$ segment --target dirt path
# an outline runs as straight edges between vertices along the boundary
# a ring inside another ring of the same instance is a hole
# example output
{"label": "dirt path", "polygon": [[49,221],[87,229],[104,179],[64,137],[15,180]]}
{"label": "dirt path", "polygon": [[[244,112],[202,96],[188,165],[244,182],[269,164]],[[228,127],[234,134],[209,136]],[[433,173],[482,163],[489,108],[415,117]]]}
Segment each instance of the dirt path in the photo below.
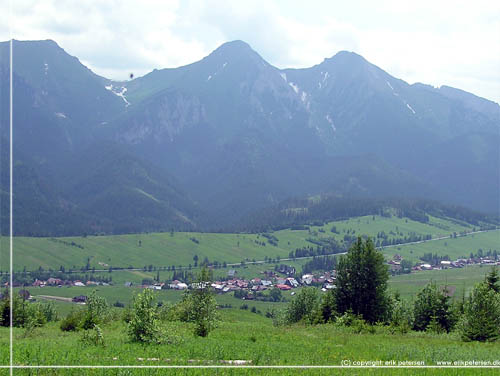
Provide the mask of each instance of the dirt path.
{"label": "dirt path", "polygon": [[54,300],[59,301],[72,303],[72,298],[69,298],[57,296],[40,295],[36,295],[35,298],[39,298],[49,300]]}

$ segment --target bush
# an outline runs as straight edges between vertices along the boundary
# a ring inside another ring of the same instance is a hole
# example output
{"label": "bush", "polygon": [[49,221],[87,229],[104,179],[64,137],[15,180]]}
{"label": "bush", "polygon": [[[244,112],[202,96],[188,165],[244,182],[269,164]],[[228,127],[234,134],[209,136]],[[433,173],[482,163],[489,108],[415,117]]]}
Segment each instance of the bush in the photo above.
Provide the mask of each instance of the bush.
{"label": "bush", "polygon": [[195,323],[194,335],[204,337],[208,335],[208,333],[216,327],[218,319],[216,300],[211,290],[211,285],[212,277],[211,272],[207,269],[203,268],[197,278],[196,287],[189,291],[187,298],[187,305],[190,310],[188,315],[191,321]]}
{"label": "bush", "polygon": [[76,331],[81,329],[82,328],[82,324],[85,313],[85,311],[81,310],[73,310],[61,321],[60,325],[60,329],[63,331]]}
{"label": "bush", "polygon": [[[17,294],[14,294],[13,299],[13,327],[26,327],[31,328],[43,326],[47,322],[57,320],[57,314],[52,304],[38,303],[34,303],[24,299]],[[4,297],[0,302],[0,326],[10,326],[10,302],[9,291],[6,290]]]}
{"label": "bush", "polygon": [[366,333],[375,334],[375,327],[369,324],[363,319],[361,315],[357,315],[352,313],[352,311],[348,311],[341,316],[337,318],[334,324],[339,327],[343,327],[350,328],[353,332],[358,334],[362,333]]}
{"label": "bush", "polygon": [[411,306],[407,302],[402,300],[398,297],[393,297],[391,304],[391,315],[389,321],[389,325],[392,332],[397,332],[405,334],[410,331],[413,325],[413,312]]}
{"label": "bush", "polygon": [[134,299],[133,306],[131,311],[130,320],[128,324],[128,334],[130,339],[135,342],[162,343],[165,339],[159,324],[158,314],[154,300],[153,291],[149,289],[145,289],[142,293],[138,294]]}
{"label": "bush", "polygon": [[464,341],[496,341],[500,336],[500,294],[495,292],[488,284],[483,282],[475,286],[464,306],[464,313],[459,324],[459,329],[461,337]]}
{"label": "bush", "polygon": [[289,304],[286,310],[286,316],[285,321],[290,324],[302,321],[311,324],[317,323],[323,321],[318,317],[320,316],[319,305],[320,298],[317,289],[313,287],[306,287],[301,289],[299,293],[295,296]]}
{"label": "bush", "polygon": [[98,325],[94,325],[94,328],[90,329],[84,331],[81,338],[80,339],[81,342],[87,345],[101,346],[105,346],[104,338],[102,330]]}
{"label": "bush", "polygon": [[83,329],[93,329],[96,325],[101,324],[106,321],[109,313],[109,307],[107,303],[105,298],[96,295],[95,291],[92,291],[87,299],[86,304],[87,309],[81,325]]}
{"label": "bush", "polygon": [[130,307],[126,307],[128,308],[125,308],[122,314],[122,315],[121,319],[126,323],[128,324],[131,320],[132,316],[132,309]]}
{"label": "bush", "polygon": [[42,304],[40,305],[40,309],[45,318],[46,322],[51,322],[60,320],[57,312],[53,303],[48,303],[46,304]]}

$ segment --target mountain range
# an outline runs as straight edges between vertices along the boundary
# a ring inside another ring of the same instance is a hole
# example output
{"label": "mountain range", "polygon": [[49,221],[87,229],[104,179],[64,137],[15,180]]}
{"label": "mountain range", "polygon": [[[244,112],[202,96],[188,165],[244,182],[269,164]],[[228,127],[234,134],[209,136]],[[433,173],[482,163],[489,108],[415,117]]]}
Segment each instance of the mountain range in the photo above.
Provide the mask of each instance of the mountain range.
{"label": "mountain range", "polygon": [[[51,40],[39,41],[14,41],[13,69],[14,227],[16,234],[44,236],[96,233],[117,233],[198,229],[205,230],[223,229],[267,207],[274,207],[284,200],[324,194],[337,197],[370,198],[396,197],[429,198],[498,215],[500,206],[500,105],[461,90],[445,86],[438,88],[419,83],[411,85],[392,76],[354,52],[342,51],[312,67],[301,69],[278,69],[267,62],[245,42],[236,41],[225,43],[200,61],[179,68],[154,70],[145,76],[122,82],[110,80],[95,74]],[[1,186],[2,232],[6,232],[8,222],[9,44],[4,42],[0,44],[0,107],[2,162]]]}

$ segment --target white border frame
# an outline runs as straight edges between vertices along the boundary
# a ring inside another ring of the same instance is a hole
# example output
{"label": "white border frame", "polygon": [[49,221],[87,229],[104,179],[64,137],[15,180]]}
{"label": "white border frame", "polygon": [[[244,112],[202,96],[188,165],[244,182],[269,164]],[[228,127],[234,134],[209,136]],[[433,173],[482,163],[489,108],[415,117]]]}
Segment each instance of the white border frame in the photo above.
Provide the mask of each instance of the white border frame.
{"label": "white border frame", "polygon": [[9,145],[9,194],[9,257],[10,261],[9,292],[10,306],[9,353],[10,365],[0,365],[0,369],[9,369],[12,376],[14,369],[186,369],[190,368],[197,369],[305,369],[384,369],[388,368],[405,369],[450,368],[467,368],[482,369],[486,368],[490,369],[500,368],[500,365],[496,366],[403,366],[353,366],[331,365],[263,365],[259,366],[233,365],[144,365],[35,365],[14,365],[13,352],[13,241],[13,38],[12,29],[13,19],[12,0],[9,0],[9,32],[10,36],[9,47],[10,82],[9,121],[9,130],[10,134]]}

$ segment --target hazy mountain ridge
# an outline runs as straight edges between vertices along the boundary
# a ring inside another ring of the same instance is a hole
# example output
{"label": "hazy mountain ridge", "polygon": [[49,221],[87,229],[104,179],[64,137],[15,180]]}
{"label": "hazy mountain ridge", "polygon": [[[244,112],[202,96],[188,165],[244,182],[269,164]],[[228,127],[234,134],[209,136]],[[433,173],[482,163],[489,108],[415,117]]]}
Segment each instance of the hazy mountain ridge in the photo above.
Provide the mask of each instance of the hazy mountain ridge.
{"label": "hazy mountain ridge", "polygon": [[[58,186],[52,193],[74,209],[67,215],[100,218],[89,231],[128,232],[203,227],[204,223],[223,227],[254,211],[287,198],[333,192],[339,195],[370,197],[395,196],[436,198],[494,212],[500,211],[498,189],[500,162],[497,155],[500,126],[500,105],[460,90],[444,86],[438,89],[422,84],[412,85],[393,77],[355,53],[343,51],[311,68],[281,70],[273,67],[242,41],[227,42],[202,60],[179,68],[157,70],[128,82],[112,81],[96,75],[51,41],[14,42],[14,57],[19,64],[14,69],[15,136],[14,151],[41,176],[46,176]],[[8,64],[8,43],[0,43],[0,73],[2,77],[2,139],[8,137]],[[123,158],[107,158],[107,149],[120,151]],[[122,203],[135,202],[135,209],[127,211]],[[459,184],[470,176],[471,184]],[[90,150],[100,157],[91,159]],[[76,184],[59,183],[68,179]]]}

